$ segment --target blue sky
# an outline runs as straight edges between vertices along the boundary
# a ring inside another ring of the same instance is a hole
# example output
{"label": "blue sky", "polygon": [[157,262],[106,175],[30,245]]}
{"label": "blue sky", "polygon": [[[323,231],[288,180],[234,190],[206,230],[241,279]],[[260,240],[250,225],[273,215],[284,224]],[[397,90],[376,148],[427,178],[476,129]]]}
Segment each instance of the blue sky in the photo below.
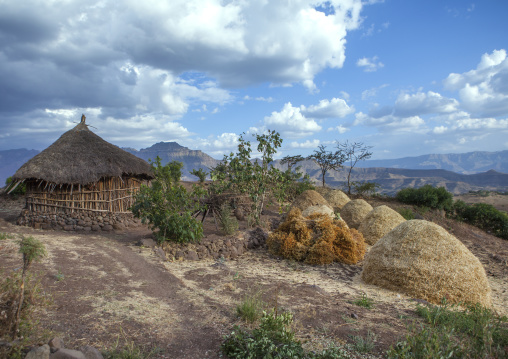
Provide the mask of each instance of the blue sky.
{"label": "blue sky", "polygon": [[0,150],[17,148],[44,149],[79,121],[81,113],[85,113],[92,130],[108,141],[123,147],[145,148],[159,141],[175,141],[192,149],[200,149],[216,158],[235,149],[238,135],[245,131],[247,139],[268,129],[280,131],[284,141],[278,157],[290,154],[308,155],[322,143],[332,149],[337,141],[360,141],[373,146],[374,158],[394,158],[432,153],[456,153],[474,151],[496,151],[508,149],[508,21],[508,2],[499,0],[467,1],[421,0],[267,1],[182,0],[162,1],[22,1],[0,0]]}

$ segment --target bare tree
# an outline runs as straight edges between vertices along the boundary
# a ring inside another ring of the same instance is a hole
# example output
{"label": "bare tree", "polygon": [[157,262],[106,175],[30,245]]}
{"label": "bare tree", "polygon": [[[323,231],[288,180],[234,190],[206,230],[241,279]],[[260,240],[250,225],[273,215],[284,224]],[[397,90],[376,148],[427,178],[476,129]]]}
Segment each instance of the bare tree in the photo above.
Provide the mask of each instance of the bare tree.
{"label": "bare tree", "polygon": [[330,170],[337,170],[341,168],[346,158],[343,152],[339,147],[336,152],[327,151],[324,145],[318,146],[318,150],[314,150],[313,154],[307,157],[307,159],[311,159],[320,167],[322,176],[322,186],[325,187],[325,177],[326,173]]}
{"label": "bare tree", "polygon": [[368,151],[373,147],[371,146],[365,146],[363,142],[351,142],[347,141],[344,143],[337,143],[337,149],[342,152],[345,157],[345,161],[349,162],[349,166],[347,178],[348,195],[352,194],[351,193],[351,185],[352,187],[351,178],[351,174],[353,169],[359,161],[367,160],[372,157],[372,152]]}

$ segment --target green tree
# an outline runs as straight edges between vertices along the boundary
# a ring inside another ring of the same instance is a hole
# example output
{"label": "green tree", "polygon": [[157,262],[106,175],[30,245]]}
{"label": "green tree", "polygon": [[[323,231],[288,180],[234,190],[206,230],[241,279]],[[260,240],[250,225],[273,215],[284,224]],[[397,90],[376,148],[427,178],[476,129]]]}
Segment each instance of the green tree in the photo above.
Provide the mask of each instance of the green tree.
{"label": "green tree", "polygon": [[290,156],[289,155],[284,157],[283,157],[280,162],[282,164],[287,164],[288,166],[288,170],[291,170],[293,166],[300,162],[305,160],[305,158],[300,155]]}
{"label": "green tree", "polygon": [[236,191],[242,194],[248,194],[253,203],[253,211],[255,220],[258,224],[263,209],[267,199],[267,195],[273,186],[274,182],[279,175],[280,171],[272,166],[273,157],[282,142],[279,132],[269,130],[264,134],[256,134],[254,135],[258,143],[257,150],[261,157],[253,161],[251,159],[252,148],[250,142],[244,139],[244,133],[238,138],[238,150],[236,154],[232,153],[225,155],[221,163],[216,166],[211,172],[211,176],[214,181],[210,189],[216,193],[220,193],[226,190],[231,190]]}
{"label": "green tree", "polygon": [[314,150],[313,154],[307,157],[307,159],[311,159],[320,167],[322,178],[322,186],[325,187],[325,177],[326,173],[330,170],[337,170],[343,167],[343,164],[346,158],[343,152],[339,149],[334,152],[325,150],[327,146],[321,145],[318,146],[318,150]]}
{"label": "green tree", "polygon": [[151,186],[142,186],[135,197],[135,201],[131,208],[134,216],[149,224],[159,243],[165,241],[184,242],[199,242],[203,235],[202,223],[193,218],[194,213],[204,208],[200,200],[206,193],[204,189],[195,185],[189,193],[179,182],[181,175],[181,163],[174,161],[163,166],[158,156],[155,161],[151,163],[154,175]]}
{"label": "green tree", "polygon": [[353,169],[359,161],[363,161],[368,159],[372,157],[372,152],[368,151],[373,147],[371,146],[366,146],[361,142],[351,142],[347,141],[344,143],[337,143],[337,147],[339,151],[341,151],[344,156],[345,161],[349,163],[349,167],[347,171],[347,181],[348,195],[352,194],[351,193],[352,182],[351,181],[351,174]]}
{"label": "green tree", "polygon": [[207,172],[201,168],[198,170],[194,169],[189,173],[199,178],[199,182],[202,183],[204,183],[208,174],[208,172]]}

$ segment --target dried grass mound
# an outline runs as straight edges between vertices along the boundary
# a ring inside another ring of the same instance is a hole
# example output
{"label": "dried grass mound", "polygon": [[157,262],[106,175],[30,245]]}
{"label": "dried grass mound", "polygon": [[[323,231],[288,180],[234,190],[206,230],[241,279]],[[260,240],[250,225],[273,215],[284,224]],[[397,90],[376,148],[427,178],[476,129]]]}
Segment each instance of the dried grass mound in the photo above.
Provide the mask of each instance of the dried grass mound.
{"label": "dried grass mound", "polygon": [[363,199],[355,199],[357,200],[352,200],[345,204],[340,213],[341,218],[348,224],[350,228],[358,229],[361,223],[368,213],[373,210],[373,207]]}
{"label": "dried grass mound", "polygon": [[360,233],[362,233],[366,243],[373,245],[382,237],[400,224],[404,222],[405,220],[400,214],[389,207],[385,205],[382,205],[374,208],[363,220],[358,229]]}
{"label": "dried grass mound", "polygon": [[362,278],[365,282],[396,291],[400,292],[438,304],[445,298],[450,303],[478,303],[487,307],[491,307],[491,290],[483,267],[480,262],[461,242],[437,224],[423,220],[411,220],[402,223],[379,240],[371,249],[365,259]]}
{"label": "dried grass mound", "polygon": [[350,199],[345,193],[340,190],[323,187],[316,187],[316,191],[322,195],[324,199],[328,202],[331,207],[332,205],[334,212],[340,211],[344,205],[350,201]]}
{"label": "dried grass mound", "polygon": [[348,264],[354,264],[363,259],[365,252],[365,243],[361,234],[354,229],[350,230],[344,222],[332,219],[329,215],[319,214],[314,214],[307,218],[302,216],[301,212],[298,208],[294,208],[288,214],[284,222],[273,232],[268,237],[267,244],[270,252],[276,255],[310,264],[328,264],[336,261]]}
{"label": "dried grass mound", "polygon": [[333,218],[335,218],[335,214],[334,212],[329,206],[325,205],[315,205],[317,206],[312,206],[308,207],[302,212],[302,216],[304,217],[308,217],[315,214],[320,214],[327,215]]}
{"label": "dried grass mound", "polygon": [[296,197],[291,206],[291,209],[298,208],[301,212],[311,206],[321,205],[325,205],[331,207],[328,203],[319,193],[314,190],[306,190],[297,197]]}

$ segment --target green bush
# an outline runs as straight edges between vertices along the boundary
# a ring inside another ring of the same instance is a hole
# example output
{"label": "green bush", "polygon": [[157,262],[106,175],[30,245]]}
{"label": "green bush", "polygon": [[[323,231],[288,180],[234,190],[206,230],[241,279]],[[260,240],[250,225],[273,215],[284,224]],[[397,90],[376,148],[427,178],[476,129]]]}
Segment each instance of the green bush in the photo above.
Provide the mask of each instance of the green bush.
{"label": "green bush", "polygon": [[207,172],[201,168],[198,170],[193,169],[190,173],[191,174],[199,178],[199,182],[202,183],[204,183],[208,174],[208,172]]}
{"label": "green bush", "polygon": [[415,188],[406,188],[399,191],[396,195],[396,199],[400,202],[428,208],[445,210],[447,211],[451,211],[453,207],[453,195],[443,187],[436,188],[430,185],[426,185],[417,189]]}
{"label": "green bush", "polygon": [[399,208],[397,211],[403,218],[407,220],[411,220],[415,218],[415,216],[412,210],[407,208]]}
{"label": "green bush", "polygon": [[297,359],[301,358],[318,359],[335,359],[346,358],[346,353],[338,347],[332,346],[320,352],[306,352],[303,348],[299,340],[296,339],[294,333],[291,329],[293,318],[291,313],[287,312],[279,314],[272,310],[270,313],[264,312],[259,327],[250,332],[235,325],[233,332],[224,338],[221,349],[227,358],[249,359],[268,358],[292,358]]}
{"label": "green bush", "polygon": [[363,196],[371,196],[375,195],[380,186],[378,183],[374,182],[352,182],[352,186],[354,190],[358,195]]}
{"label": "green bush", "polygon": [[203,230],[202,223],[196,220],[192,215],[196,212],[204,208],[199,199],[205,195],[205,190],[195,185],[190,193],[182,185],[178,184],[179,178],[181,177],[180,166],[174,161],[164,166],[161,165],[160,159],[158,156],[156,161],[151,163],[155,178],[151,181],[151,186],[142,186],[140,190],[135,197],[135,201],[131,208],[134,216],[141,219],[143,223],[148,223],[153,231],[159,243],[166,241],[171,241],[183,243],[190,242],[199,242],[203,235]]}
{"label": "green bush", "polygon": [[261,316],[263,312],[263,308],[266,304],[260,299],[260,295],[259,293],[252,295],[246,296],[242,302],[237,305],[237,315],[247,322],[253,323],[257,321]]}
{"label": "green bush", "polygon": [[496,236],[504,239],[508,239],[508,214],[498,210],[493,206],[489,204],[479,203],[469,205],[459,199],[454,204],[453,208],[455,217],[458,220],[468,223],[491,233]]}
{"label": "green bush", "polygon": [[489,309],[476,305],[469,305],[459,312],[456,307],[447,307],[446,302],[441,306],[435,306],[427,307],[417,305],[417,314],[424,319],[425,324],[418,327],[413,326],[404,340],[400,342],[388,352],[388,358],[506,358],[508,354],[508,333],[507,318],[498,316]]}

